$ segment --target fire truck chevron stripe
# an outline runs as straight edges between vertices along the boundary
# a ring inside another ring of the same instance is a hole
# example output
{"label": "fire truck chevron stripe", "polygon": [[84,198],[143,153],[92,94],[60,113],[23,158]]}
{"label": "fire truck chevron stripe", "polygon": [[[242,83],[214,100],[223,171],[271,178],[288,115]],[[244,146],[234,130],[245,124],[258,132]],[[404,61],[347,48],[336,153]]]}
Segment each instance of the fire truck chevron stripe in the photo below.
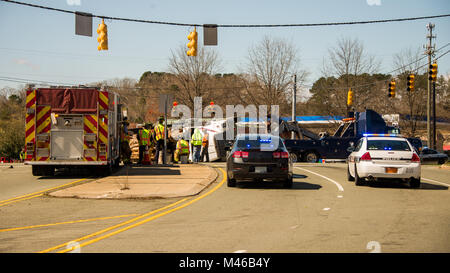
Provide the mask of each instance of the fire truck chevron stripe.
{"label": "fire truck chevron stripe", "polygon": [[102,124],[99,128],[99,140],[103,143],[107,144],[107,127],[106,127],[103,125]]}
{"label": "fire truck chevron stripe", "polygon": [[27,115],[26,119],[29,120],[26,124],[26,134],[25,132],[26,143],[30,142],[34,142],[35,136],[35,127],[34,114],[27,114],[26,117]]}
{"label": "fire truck chevron stripe", "polygon": [[37,125],[36,133],[38,134],[45,133],[49,132],[51,125],[50,113],[51,107],[49,106],[38,106],[37,109],[37,121],[36,125]]}
{"label": "fire truck chevron stripe", "polygon": [[[26,116],[25,133],[25,142],[27,143],[31,142],[35,143],[35,113],[28,114],[27,112]],[[35,108],[36,96],[36,91],[34,90],[28,90],[26,93],[26,107],[27,109],[31,108]]]}
{"label": "fire truck chevron stripe", "polygon": [[85,115],[84,120],[84,129],[85,133],[90,133],[97,134],[97,119],[96,115]]}
{"label": "fire truck chevron stripe", "polygon": [[26,102],[26,108],[30,108],[34,107],[36,100],[36,94],[35,90],[29,90],[31,91],[27,91]]}
{"label": "fire truck chevron stripe", "polygon": [[99,103],[100,109],[108,109],[109,101],[108,96],[108,92],[104,92],[100,91],[99,94]]}

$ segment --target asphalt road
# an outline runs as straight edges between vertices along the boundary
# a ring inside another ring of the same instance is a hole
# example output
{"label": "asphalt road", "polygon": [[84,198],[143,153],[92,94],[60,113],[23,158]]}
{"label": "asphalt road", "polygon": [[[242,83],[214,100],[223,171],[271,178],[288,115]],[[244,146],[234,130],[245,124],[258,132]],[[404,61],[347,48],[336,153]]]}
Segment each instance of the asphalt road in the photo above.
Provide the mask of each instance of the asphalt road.
{"label": "asphalt road", "polygon": [[176,252],[253,252],[320,252],[450,252],[450,190],[450,171],[433,166],[422,166],[422,186],[418,189],[410,189],[407,185],[395,183],[380,183],[374,186],[358,187],[346,180],[346,164],[295,164],[294,187],[286,190],[278,183],[247,184],[241,183],[235,188],[227,188],[224,175],[225,163],[210,163],[219,173],[218,179],[198,195],[185,198],[139,200],[89,200],[30,195],[17,199],[10,198],[65,185],[69,183],[84,183],[96,178],[73,177],[60,175],[52,179],[37,179],[31,176],[31,170],[26,166],[10,169],[0,168],[0,252],[50,252],[69,251],[68,242],[81,247],[75,251],[86,252],[153,252],[157,253]]}

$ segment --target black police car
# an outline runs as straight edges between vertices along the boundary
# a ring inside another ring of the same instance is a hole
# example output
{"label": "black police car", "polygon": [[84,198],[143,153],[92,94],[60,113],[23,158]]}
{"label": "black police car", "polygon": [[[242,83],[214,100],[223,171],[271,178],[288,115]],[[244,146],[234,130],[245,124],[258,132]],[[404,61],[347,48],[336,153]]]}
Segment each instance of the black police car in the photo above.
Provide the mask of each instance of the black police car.
{"label": "black police car", "polygon": [[237,181],[260,181],[265,180],[282,181],[285,188],[291,188],[293,183],[293,164],[288,152],[281,138],[277,136],[268,134],[243,134],[237,136],[233,145],[227,157],[227,185],[230,187],[235,187]]}

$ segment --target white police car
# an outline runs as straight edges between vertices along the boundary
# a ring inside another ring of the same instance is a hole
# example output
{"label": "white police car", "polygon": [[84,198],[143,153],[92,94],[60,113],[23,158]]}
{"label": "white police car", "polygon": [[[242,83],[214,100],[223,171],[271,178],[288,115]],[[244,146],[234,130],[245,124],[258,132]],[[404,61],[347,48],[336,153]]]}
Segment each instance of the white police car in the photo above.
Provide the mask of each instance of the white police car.
{"label": "white police car", "polygon": [[414,148],[407,139],[397,135],[389,134],[365,134],[357,143],[354,147],[349,147],[348,151],[352,153],[348,156],[348,181],[354,181],[357,186],[364,185],[366,181],[372,182],[388,179],[400,179],[409,182],[410,187],[415,188],[420,187],[421,165],[420,159]]}

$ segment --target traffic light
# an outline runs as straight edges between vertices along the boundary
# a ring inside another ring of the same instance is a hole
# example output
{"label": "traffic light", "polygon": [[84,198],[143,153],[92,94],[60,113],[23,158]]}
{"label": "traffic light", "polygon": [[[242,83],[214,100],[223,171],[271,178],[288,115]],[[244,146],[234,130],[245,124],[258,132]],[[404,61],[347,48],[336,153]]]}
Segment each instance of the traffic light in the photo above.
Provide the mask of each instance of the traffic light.
{"label": "traffic light", "polygon": [[414,91],[414,85],[415,75],[413,74],[411,74],[407,76],[407,91],[412,91],[410,92]]}
{"label": "traffic light", "polygon": [[437,63],[434,63],[430,65],[429,76],[429,80],[431,80],[435,82],[436,82],[437,76]]}
{"label": "traffic light", "polygon": [[394,80],[391,80],[391,82],[389,84],[388,97],[390,97],[394,98],[395,96],[395,88],[396,88],[395,86],[396,84]]}
{"label": "traffic light", "polygon": [[352,106],[353,104],[353,92],[350,88],[348,92],[347,102],[347,106]]}
{"label": "traffic light", "polygon": [[98,25],[97,32],[99,35],[97,39],[98,43],[99,42],[98,48],[99,52],[101,50],[108,50],[108,42],[107,31],[107,27],[103,19],[102,20],[101,24]]}
{"label": "traffic light", "polygon": [[175,100],[173,103],[173,107],[176,107],[178,104]]}
{"label": "traffic light", "polygon": [[188,38],[190,41],[187,45],[187,47],[190,49],[187,51],[187,55],[190,56],[197,56],[197,44],[198,36],[195,28],[194,27],[194,31],[190,32],[189,36],[188,34]]}

